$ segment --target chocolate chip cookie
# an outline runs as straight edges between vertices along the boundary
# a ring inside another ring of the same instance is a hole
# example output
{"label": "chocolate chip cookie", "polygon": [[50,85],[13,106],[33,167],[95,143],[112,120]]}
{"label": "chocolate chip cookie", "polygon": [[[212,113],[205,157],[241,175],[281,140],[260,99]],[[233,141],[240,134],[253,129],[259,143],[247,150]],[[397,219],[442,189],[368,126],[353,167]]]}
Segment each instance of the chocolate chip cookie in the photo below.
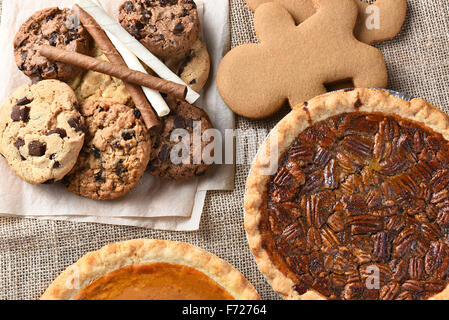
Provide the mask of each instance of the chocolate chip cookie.
{"label": "chocolate chip cookie", "polygon": [[0,151],[6,159],[9,165],[18,176],[27,182],[34,184],[50,183],[61,180],[74,166],[84,141],[85,131],[84,121],[77,109],[78,105],[76,97],[72,89],[64,83],[56,80],[46,80],[34,85],[26,85],[18,88],[0,109]]}
{"label": "chocolate chip cookie", "polygon": [[103,101],[90,101],[81,106],[81,114],[85,117],[87,129],[86,140],[75,167],[63,181],[68,190],[78,195],[95,200],[110,200],[121,197],[133,189],[140,180],[148,164],[151,145],[151,140],[144,124],[140,119],[140,114],[137,109],[113,102]]}
{"label": "chocolate chip cookie", "polygon": [[187,84],[196,92],[200,92],[206,83],[208,79],[210,71],[210,57],[206,45],[201,40],[197,40],[191,49],[182,54],[170,57],[164,58],[163,62]]}
{"label": "chocolate chip cookie", "polygon": [[193,177],[203,176],[206,172],[209,166],[203,160],[203,150],[214,141],[201,141],[206,130],[213,128],[208,116],[204,111],[183,101],[169,97],[166,99],[171,111],[170,115],[161,119],[162,127],[160,134],[154,138],[153,149],[151,154],[151,158],[148,168],[149,173],[157,177],[172,180],[184,180]]}
{"label": "chocolate chip cookie", "polygon": [[175,55],[183,53],[190,49],[199,36],[200,30],[200,23],[196,5],[193,0],[130,0],[124,2],[119,9],[119,20],[122,26],[132,35],[150,50],[153,54],[163,57]]}
{"label": "chocolate chip cookie", "polygon": [[17,33],[14,40],[14,50],[15,58],[18,68],[34,81],[45,79],[57,79],[67,82],[75,78],[83,71],[79,68],[58,62],[52,61],[40,55],[36,49],[39,45],[45,44],[72,51],[88,55],[91,41],[89,35],[79,21],[75,12],[69,9],[60,9],[56,7],[52,7],[37,12],[30,17],[21,27]]}

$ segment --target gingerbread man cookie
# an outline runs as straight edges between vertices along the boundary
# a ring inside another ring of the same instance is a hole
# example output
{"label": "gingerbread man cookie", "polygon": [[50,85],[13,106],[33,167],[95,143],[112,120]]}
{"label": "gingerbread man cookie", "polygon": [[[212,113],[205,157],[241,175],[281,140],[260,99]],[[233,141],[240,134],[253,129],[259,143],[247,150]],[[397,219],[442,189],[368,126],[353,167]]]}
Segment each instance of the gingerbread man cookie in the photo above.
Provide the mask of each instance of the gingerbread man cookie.
{"label": "gingerbread man cookie", "polygon": [[[221,95],[228,106],[239,115],[255,119],[262,119],[274,114],[288,101],[292,107],[326,91],[325,84],[352,78],[355,87],[371,87],[384,88],[387,84],[387,70],[382,54],[378,49],[358,41],[353,34],[358,12],[357,6],[353,0],[315,0],[318,12],[297,27],[293,18],[284,7],[277,3],[267,3],[260,6],[255,13],[255,29],[260,43],[242,45],[230,51],[223,59],[218,70],[217,83]],[[347,17],[344,19],[335,19],[335,17]]]}
{"label": "gingerbread man cookie", "polygon": [[[358,18],[354,32],[357,39],[365,43],[370,44],[394,38],[399,33],[406,18],[407,4],[407,0],[378,0],[371,4],[366,3],[361,0],[356,0],[359,10]],[[315,13],[316,9],[312,0],[246,0],[251,10],[255,11],[261,4],[274,1],[278,2],[286,8],[294,18],[296,23],[300,24]]]}

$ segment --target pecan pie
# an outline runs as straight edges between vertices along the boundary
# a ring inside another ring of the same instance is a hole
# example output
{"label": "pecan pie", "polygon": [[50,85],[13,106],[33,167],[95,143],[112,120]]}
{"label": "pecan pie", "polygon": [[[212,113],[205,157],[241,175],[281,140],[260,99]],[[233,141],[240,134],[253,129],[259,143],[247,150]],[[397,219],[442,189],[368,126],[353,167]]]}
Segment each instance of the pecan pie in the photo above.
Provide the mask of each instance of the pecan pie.
{"label": "pecan pie", "polygon": [[210,253],[185,243],[146,239],[111,244],[95,252],[89,253],[61,274],[50,286],[43,295],[41,299],[107,300],[215,300],[260,299],[253,286],[234,268],[226,262]]}
{"label": "pecan pie", "polygon": [[[251,249],[255,256],[260,269],[277,292],[287,299],[448,299],[449,266],[449,116],[420,98],[409,102],[395,97],[388,92],[368,89],[356,89],[342,91],[318,97],[297,107],[277,125],[254,162],[247,184],[245,225]],[[270,150],[278,142],[278,168],[273,175],[264,175]]]}

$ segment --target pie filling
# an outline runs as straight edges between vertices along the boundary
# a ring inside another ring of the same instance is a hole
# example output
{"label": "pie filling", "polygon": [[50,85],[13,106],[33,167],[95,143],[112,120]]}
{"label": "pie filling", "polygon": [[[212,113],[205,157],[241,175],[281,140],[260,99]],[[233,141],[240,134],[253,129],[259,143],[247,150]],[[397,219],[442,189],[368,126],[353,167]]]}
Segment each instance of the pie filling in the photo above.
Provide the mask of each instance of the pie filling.
{"label": "pie filling", "polygon": [[393,115],[355,112],[338,115],[313,125],[300,134],[281,159],[278,172],[270,178],[265,199],[266,206],[260,227],[264,246],[275,266],[296,283],[294,288],[300,295],[311,289],[330,299],[425,299],[444,290],[448,283],[449,251],[448,243],[449,219],[449,144],[442,135],[416,122]]}
{"label": "pie filling", "polygon": [[75,300],[233,300],[234,298],[221,286],[205,274],[193,268],[186,266],[167,263],[149,263],[147,264],[125,266],[99,278],[83,289],[75,296]]}

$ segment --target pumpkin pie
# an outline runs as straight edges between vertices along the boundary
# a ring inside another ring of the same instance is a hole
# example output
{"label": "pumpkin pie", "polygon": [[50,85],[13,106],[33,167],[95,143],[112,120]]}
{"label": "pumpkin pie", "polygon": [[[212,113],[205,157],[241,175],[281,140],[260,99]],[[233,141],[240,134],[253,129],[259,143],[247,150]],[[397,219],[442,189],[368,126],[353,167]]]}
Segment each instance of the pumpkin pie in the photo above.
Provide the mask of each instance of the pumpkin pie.
{"label": "pumpkin pie", "polygon": [[[260,269],[277,292],[287,299],[386,300],[449,299],[449,143],[449,116],[424,100],[416,99],[405,101],[384,91],[369,89],[350,89],[317,97],[297,107],[278,124],[262,147],[254,162],[247,183],[245,202],[245,224],[250,246]],[[273,166],[273,158],[278,165]],[[270,173],[270,165],[275,168]]]}
{"label": "pumpkin pie", "polygon": [[95,252],[89,253],[62,273],[50,286],[40,299],[107,300],[228,300],[259,299],[257,292],[241,273],[225,261],[208,252],[185,243],[148,239],[146,240],[135,240],[111,244]]}

